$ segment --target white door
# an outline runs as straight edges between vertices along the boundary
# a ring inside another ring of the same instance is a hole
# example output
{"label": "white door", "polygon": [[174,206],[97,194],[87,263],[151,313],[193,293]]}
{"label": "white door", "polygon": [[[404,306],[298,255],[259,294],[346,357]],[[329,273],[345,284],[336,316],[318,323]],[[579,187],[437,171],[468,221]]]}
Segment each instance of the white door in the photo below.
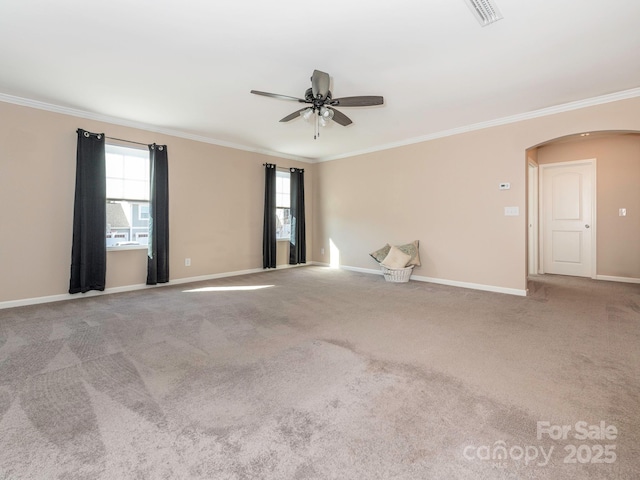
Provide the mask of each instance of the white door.
{"label": "white door", "polygon": [[541,193],[543,224],[542,252],[544,273],[589,277],[595,276],[593,269],[595,262],[591,255],[595,252],[594,218],[595,188],[595,160],[542,165]]}

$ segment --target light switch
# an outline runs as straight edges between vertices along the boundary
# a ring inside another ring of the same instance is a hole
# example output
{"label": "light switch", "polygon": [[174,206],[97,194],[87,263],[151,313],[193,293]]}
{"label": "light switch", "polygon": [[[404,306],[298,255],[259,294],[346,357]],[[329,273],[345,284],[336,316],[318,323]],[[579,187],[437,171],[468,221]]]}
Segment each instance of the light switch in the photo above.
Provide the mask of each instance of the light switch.
{"label": "light switch", "polygon": [[619,211],[619,216],[626,216],[626,208],[620,208]]}
{"label": "light switch", "polygon": [[507,216],[519,216],[519,207],[515,206],[511,206],[513,207],[504,207],[504,215]]}
{"label": "light switch", "polygon": [[510,183],[506,182],[504,183],[500,183],[499,185],[499,189],[502,190],[506,190],[510,189]]}

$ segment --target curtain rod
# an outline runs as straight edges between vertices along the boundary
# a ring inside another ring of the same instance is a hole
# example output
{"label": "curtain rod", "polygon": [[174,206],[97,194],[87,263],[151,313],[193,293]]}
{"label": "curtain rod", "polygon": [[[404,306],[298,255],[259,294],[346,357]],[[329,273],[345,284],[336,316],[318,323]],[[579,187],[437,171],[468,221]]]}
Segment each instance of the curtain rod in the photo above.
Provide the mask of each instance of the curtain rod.
{"label": "curtain rod", "polygon": [[[274,164],[269,164],[275,166],[277,170],[287,171],[291,171],[293,169],[304,171],[304,169],[297,169],[294,167],[280,167]],[[268,165],[267,163],[263,163],[262,166],[264,166]],[[108,136],[107,138],[109,138]]]}
{"label": "curtain rod", "polygon": [[113,137],[105,136],[105,138],[112,140],[120,141],[129,143],[141,145],[149,147],[148,146],[150,145],[145,143],[128,140],[117,138]]}

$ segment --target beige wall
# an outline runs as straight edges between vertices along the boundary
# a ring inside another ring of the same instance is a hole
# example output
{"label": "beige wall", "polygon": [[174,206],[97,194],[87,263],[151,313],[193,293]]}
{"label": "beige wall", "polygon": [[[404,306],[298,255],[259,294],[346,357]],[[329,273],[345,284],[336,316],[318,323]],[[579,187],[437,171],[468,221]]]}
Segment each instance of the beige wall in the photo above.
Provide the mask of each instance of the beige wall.
{"label": "beige wall", "polygon": [[[595,158],[596,162],[597,248],[597,275],[634,278],[640,279],[640,135],[634,134],[625,135],[610,135],[568,143],[554,143],[538,148],[538,160],[540,164],[574,161]],[[627,208],[627,216],[619,217],[619,208]]]}
{"label": "beige wall", "polygon": [[[633,98],[330,162],[312,165],[4,103],[0,105],[0,302],[67,293],[70,261],[76,131],[78,127],[112,136],[147,143],[168,144],[170,166],[171,276],[174,280],[261,267],[263,162],[304,168],[306,176],[308,260],[330,263],[330,241],[340,252],[340,265],[372,269],[378,267],[367,254],[388,242],[398,244],[420,239],[423,264],[414,275],[523,291],[526,287],[526,188],[527,150],[548,140],[586,131],[615,130],[640,130],[640,98]],[[145,251],[109,252],[108,257],[107,288],[145,283]],[[504,217],[505,206],[519,206],[519,217]],[[499,191],[500,182],[511,182],[511,190]],[[599,230],[617,231],[618,227],[599,224]],[[278,251],[279,262],[286,262],[285,251]],[[192,258],[192,267],[184,267],[184,257]],[[613,199],[617,209],[622,199]],[[599,173],[598,182],[607,180]]]}
{"label": "beige wall", "polygon": [[[313,165],[80,118],[0,102],[0,302],[62,294],[68,292],[75,174],[76,128],[81,128],[115,137],[146,143],[167,144],[169,157],[170,189],[170,271],[172,280],[252,269],[262,268],[262,229],[264,182],[263,162],[275,163],[279,166],[305,168],[305,178],[308,251],[312,252]],[[146,279],[146,250],[108,252],[107,257],[107,288],[144,284]],[[288,262],[287,243],[279,242],[278,262],[283,264]],[[192,267],[184,267],[185,257],[191,258]]]}
{"label": "beige wall", "polygon": [[[329,246],[332,241],[339,251],[341,264],[354,267],[376,269],[377,265],[367,254],[387,243],[405,243],[419,238],[423,266],[415,269],[414,274],[443,280],[522,290],[526,290],[526,189],[527,149],[551,139],[587,131],[608,130],[640,130],[640,98],[634,98],[504,125],[397,148],[319,164],[316,169],[314,195],[314,260],[330,263]],[[519,206],[520,216],[504,217],[505,206]],[[500,182],[511,182],[511,190],[499,191]]]}

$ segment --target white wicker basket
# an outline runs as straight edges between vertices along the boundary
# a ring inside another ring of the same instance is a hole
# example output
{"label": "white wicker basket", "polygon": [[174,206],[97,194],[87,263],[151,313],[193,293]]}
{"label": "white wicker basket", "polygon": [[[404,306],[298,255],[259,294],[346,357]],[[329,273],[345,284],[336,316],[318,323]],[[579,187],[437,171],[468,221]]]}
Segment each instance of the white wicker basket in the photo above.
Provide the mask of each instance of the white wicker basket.
{"label": "white wicker basket", "polygon": [[389,282],[404,283],[408,282],[410,278],[412,271],[414,267],[413,265],[403,268],[399,269],[392,269],[388,268],[383,265],[380,265],[382,271],[384,276],[385,280]]}

